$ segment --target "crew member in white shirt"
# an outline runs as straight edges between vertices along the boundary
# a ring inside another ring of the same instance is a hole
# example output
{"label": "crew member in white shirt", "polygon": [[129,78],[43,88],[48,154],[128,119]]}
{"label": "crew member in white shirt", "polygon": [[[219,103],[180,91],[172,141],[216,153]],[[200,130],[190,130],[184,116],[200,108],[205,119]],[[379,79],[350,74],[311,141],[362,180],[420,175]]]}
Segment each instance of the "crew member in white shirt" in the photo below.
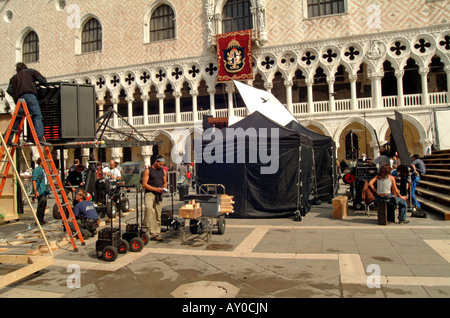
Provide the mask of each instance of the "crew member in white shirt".
{"label": "crew member in white shirt", "polygon": [[121,174],[119,169],[117,168],[114,160],[111,160],[109,166],[110,167],[106,167],[102,170],[103,172],[103,174],[106,179],[117,180],[121,180]]}

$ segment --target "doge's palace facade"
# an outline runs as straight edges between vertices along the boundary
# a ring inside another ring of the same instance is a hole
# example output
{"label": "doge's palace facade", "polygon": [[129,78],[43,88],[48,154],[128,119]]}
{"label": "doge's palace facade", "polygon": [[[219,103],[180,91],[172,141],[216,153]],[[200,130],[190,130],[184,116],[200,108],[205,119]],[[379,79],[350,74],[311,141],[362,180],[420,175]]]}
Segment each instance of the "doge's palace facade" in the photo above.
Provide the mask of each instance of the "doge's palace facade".
{"label": "doge's palace facade", "polygon": [[[433,110],[450,105],[450,5],[448,1],[406,0],[355,1],[351,0],[158,0],[154,1],[138,0],[117,1],[99,0],[12,0],[0,2],[0,34],[4,42],[0,54],[0,107],[4,113],[15,106],[6,91],[9,79],[14,73],[14,65],[35,54],[27,66],[38,70],[51,82],[64,81],[95,85],[99,115],[111,107],[143,133],[154,139],[165,141],[158,153],[185,160],[192,150],[187,146],[204,115],[222,117],[246,115],[246,109],[232,85],[217,81],[216,35],[227,31],[229,21],[248,21],[253,33],[253,80],[246,83],[259,88],[269,90],[291,111],[302,124],[314,130],[333,137],[337,146],[338,160],[349,159],[348,141],[349,133],[356,136],[358,152],[373,157],[378,154],[378,144],[389,140],[389,129],[386,118],[398,111],[403,115],[405,137],[409,151],[423,156],[435,142]],[[145,148],[112,149],[105,156],[123,161],[148,161],[154,150]],[[116,116],[113,125],[121,129],[127,129],[125,123]],[[95,32],[95,41],[85,40],[89,32]],[[70,151],[66,158],[70,164],[75,154]],[[84,50],[90,45],[98,45],[92,50]],[[169,35],[161,40],[161,34]]]}

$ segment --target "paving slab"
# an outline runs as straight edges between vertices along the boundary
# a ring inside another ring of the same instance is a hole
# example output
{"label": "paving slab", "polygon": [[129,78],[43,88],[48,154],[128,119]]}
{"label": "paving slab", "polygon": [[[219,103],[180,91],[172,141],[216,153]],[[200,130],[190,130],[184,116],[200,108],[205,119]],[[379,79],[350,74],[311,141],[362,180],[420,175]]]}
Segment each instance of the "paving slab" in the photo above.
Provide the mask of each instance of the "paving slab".
{"label": "paving slab", "polygon": [[[222,236],[214,232],[209,243],[204,233],[194,234],[188,233],[183,242],[179,231],[170,228],[163,231],[164,242],[151,241],[141,252],[119,255],[115,262],[108,263],[98,258],[95,249],[96,237],[86,239],[86,244],[75,253],[69,244],[54,251],[54,264],[0,290],[0,298],[135,298],[170,299],[195,295],[201,297],[210,291],[212,295],[228,288],[237,291],[226,296],[243,300],[310,298],[364,298],[377,299],[400,298],[450,298],[450,224],[434,216],[424,219],[407,217],[411,223],[404,225],[394,223],[387,226],[378,226],[375,211],[368,217],[361,211],[349,210],[348,217],[341,220],[332,219],[332,204],[324,203],[319,206],[314,206],[300,223],[293,218],[273,219],[242,219],[227,217],[226,231]],[[0,232],[5,235],[26,230],[30,219],[28,214],[18,222],[0,226]],[[13,270],[14,266],[2,264],[0,273]],[[125,216],[124,224],[136,217],[132,211]],[[79,270],[78,282],[74,268]],[[170,206],[170,201],[165,200],[165,207]],[[217,286],[228,286],[220,290]]]}

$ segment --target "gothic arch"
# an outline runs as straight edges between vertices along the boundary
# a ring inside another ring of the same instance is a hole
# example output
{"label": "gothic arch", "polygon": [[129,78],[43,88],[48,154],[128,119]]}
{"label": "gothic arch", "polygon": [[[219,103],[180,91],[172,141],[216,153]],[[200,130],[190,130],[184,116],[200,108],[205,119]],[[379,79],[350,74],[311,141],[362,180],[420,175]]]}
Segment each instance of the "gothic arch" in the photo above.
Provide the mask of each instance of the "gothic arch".
{"label": "gothic arch", "polygon": [[304,120],[303,122],[302,120],[302,125],[308,128],[308,126],[312,126],[316,127],[322,131],[325,135],[326,136],[331,136],[329,129],[324,125],[320,122],[316,120]]}
{"label": "gothic arch", "polygon": [[178,17],[177,12],[175,8],[170,1],[166,0],[157,0],[159,1],[155,1],[148,6],[144,13],[143,22],[143,43],[146,44],[150,43],[150,20],[153,13],[155,9],[161,5],[167,5],[173,10],[175,18],[175,38],[177,38],[177,25],[176,21],[177,15]]}
{"label": "gothic arch", "polygon": [[[75,29],[76,30],[75,35],[75,54],[81,54],[82,52],[82,34],[84,25],[92,18],[96,19],[100,25],[103,34],[103,27],[101,20],[95,15],[91,13],[88,13],[80,19],[80,23],[79,28]],[[102,42],[103,40],[103,35],[102,36]]]}
{"label": "gothic arch", "polygon": [[[422,144],[423,143],[427,140],[428,140],[428,134],[422,123],[413,116],[408,114],[402,114],[403,120],[409,123],[413,127],[416,129],[419,135],[419,140]],[[384,138],[386,135],[390,127],[389,126],[387,120],[382,127],[379,134],[380,138]]]}
{"label": "gothic arch", "polygon": [[367,131],[370,135],[372,141],[375,141],[376,139],[375,129],[371,123],[363,118],[355,116],[352,116],[346,120],[341,123],[336,131],[334,132],[333,139],[338,145],[341,136],[344,132],[344,129],[348,126],[353,123],[358,123],[362,125],[367,128]]}
{"label": "gothic arch", "polygon": [[[215,10],[215,14],[217,14],[222,15],[222,11],[224,6],[228,0],[218,0],[216,1]],[[250,0],[252,9],[257,7],[256,0]]]}
{"label": "gothic arch", "polygon": [[34,28],[30,27],[25,27],[20,34],[20,35],[16,42],[15,49],[15,59],[16,63],[21,62],[22,62],[22,60],[23,54],[22,56],[23,50],[23,43],[26,37],[30,32],[34,32],[38,37],[39,39],[39,33]]}

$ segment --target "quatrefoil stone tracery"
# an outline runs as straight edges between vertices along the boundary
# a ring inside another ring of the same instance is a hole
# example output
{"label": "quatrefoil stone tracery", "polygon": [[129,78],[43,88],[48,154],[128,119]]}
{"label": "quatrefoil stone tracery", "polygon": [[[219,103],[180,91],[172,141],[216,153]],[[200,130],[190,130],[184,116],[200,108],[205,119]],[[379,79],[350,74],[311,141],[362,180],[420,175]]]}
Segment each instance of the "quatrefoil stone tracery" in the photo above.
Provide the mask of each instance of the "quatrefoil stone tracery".
{"label": "quatrefoil stone tracery", "polygon": [[130,85],[135,81],[135,77],[132,75],[134,74],[128,73],[125,78],[125,82],[129,85]]}
{"label": "quatrefoil stone tracery", "polygon": [[399,41],[395,41],[391,47],[390,46],[390,51],[396,55],[396,56],[400,56],[401,55],[405,52],[407,48],[405,44],[403,42]]}
{"label": "quatrefoil stone tracery", "polygon": [[280,61],[282,66],[282,67],[287,69],[292,67],[295,64],[296,58],[291,54],[288,53],[283,55]]}
{"label": "quatrefoil stone tracery", "polygon": [[423,54],[427,52],[428,49],[432,46],[430,42],[425,39],[422,38],[418,40],[414,46],[415,49],[419,52]]}
{"label": "quatrefoil stone tracery", "polygon": [[449,51],[450,49],[450,35],[447,35],[443,37],[441,41],[439,41],[439,45],[445,50]]}
{"label": "quatrefoil stone tracery", "polygon": [[360,54],[360,53],[355,47],[351,46],[345,51],[344,56],[348,58],[349,60],[354,61]]}
{"label": "quatrefoil stone tracery", "polygon": [[311,65],[312,63],[316,58],[316,57],[312,52],[308,51],[309,52],[305,52],[301,59],[307,66]]}
{"label": "quatrefoil stone tracery", "polygon": [[106,83],[106,82],[103,77],[101,77],[97,79],[96,84],[101,90],[103,87]]}
{"label": "quatrefoil stone tracery", "polygon": [[118,76],[116,75],[114,75],[112,79],[110,80],[110,84],[111,83],[113,87],[117,87],[117,86],[120,82],[120,80]]}
{"label": "quatrefoil stone tracery", "polygon": [[322,56],[323,60],[327,62],[328,63],[333,63],[334,60],[338,57],[337,53],[332,50],[334,49],[327,49]]}
{"label": "quatrefoil stone tracery", "polygon": [[145,71],[143,72],[142,73],[140,77],[140,79],[145,85],[150,79],[150,75]]}
{"label": "quatrefoil stone tracery", "polygon": [[166,76],[166,75],[162,69],[161,69],[158,71],[157,72],[155,76],[156,78],[159,82],[162,82]]}
{"label": "quatrefoil stone tracery", "polygon": [[218,69],[217,66],[216,66],[212,63],[210,63],[205,70],[210,76],[213,76]]}
{"label": "quatrefoil stone tracery", "polygon": [[181,69],[179,67],[175,67],[171,73],[172,78],[176,80],[178,80],[182,77],[183,73]]}
{"label": "quatrefoil stone tracery", "polygon": [[196,78],[196,76],[200,73],[200,69],[196,66],[198,65],[192,65],[190,69],[189,68],[188,73],[192,78]]}
{"label": "quatrefoil stone tracery", "polygon": [[275,62],[270,56],[266,56],[261,62],[261,66],[267,70],[271,69],[275,63]]}

